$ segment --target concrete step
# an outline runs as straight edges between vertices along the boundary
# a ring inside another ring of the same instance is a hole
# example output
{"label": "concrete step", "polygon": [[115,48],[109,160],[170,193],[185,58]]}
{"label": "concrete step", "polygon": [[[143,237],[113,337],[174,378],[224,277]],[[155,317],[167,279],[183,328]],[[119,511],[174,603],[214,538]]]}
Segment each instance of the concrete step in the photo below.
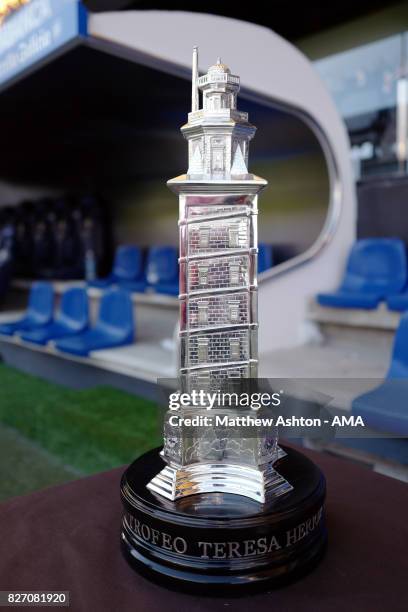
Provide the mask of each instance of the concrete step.
{"label": "concrete step", "polygon": [[329,308],[323,307],[312,301],[308,306],[305,323],[307,330],[306,337],[324,345],[328,344],[344,351],[353,352],[369,360],[373,359],[389,360],[391,355],[396,330],[402,314],[388,310],[385,304],[381,304],[376,310]]}
{"label": "concrete step", "polygon": [[312,301],[308,306],[306,317],[308,322],[315,325],[317,337],[320,334],[324,339],[331,340],[345,344],[356,344],[374,347],[378,350],[388,350],[392,345],[395,333],[400,321],[401,314],[387,309],[386,304],[381,304],[376,310],[354,309],[347,309],[323,307]]}
{"label": "concrete step", "polygon": [[99,365],[129,376],[135,376],[141,379],[154,382],[162,378],[172,379],[176,378],[177,374],[176,345],[172,345],[171,341],[158,343],[156,342],[142,342],[114,349],[94,351],[90,355],[95,365]]}
{"label": "concrete step", "polygon": [[260,376],[268,378],[273,377],[295,380],[308,379],[314,389],[334,398],[333,404],[349,411],[353,398],[375,387],[385,378],[390,363],[395,332],[399,324],[400,314],[389,311],[383,304],[376,310],[324,308],[313,301],[309,304],[305,326],[305,344],[292,348],[273,351],[260,355]]}
{"label": "concrete step", "polygon": [[274,351],[260,355],[260,361],[259,374],[261,378],[271,378],[288,379],[287,383],[305,384],[308,388],[331,397],[333,406],[350,411],[352,402],[355,397],[372,389],[379,385],[384,378],[388,369],[391,353],[385,349],[374,352],[369,346],[346,342],[341,343],[331,340],[326,340],[318,344],[308,344],[288,349]]}
{"label": "concrete step", "polygon": [[391,354],[384,351],[372,351],[363,346],[338,345],[333,342],[324,342],[320,344],[309,344],[296,347],[268,352],[260,355],[260,377],[317,378],[357,378],[382,379],[386,373],[389,365]]}
{"label": "concrete step", "polygon": [[381,330],[392,332],[398,327],[401,314],[388,309],[385,303],[381,303],[378,308],[373,310],[361,309],[339,308],[324,307],[319,305],[315,300],[311,300],[308,306],[307,313],[307,318],[314,321],[322,326],[329,325],[343,328],[345,327]]}

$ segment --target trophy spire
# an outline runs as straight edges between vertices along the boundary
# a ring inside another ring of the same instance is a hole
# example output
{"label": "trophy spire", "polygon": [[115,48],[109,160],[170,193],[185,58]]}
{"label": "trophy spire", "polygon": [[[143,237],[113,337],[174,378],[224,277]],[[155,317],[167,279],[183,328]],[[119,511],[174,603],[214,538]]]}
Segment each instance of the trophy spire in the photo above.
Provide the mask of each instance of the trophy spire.
{"label": "trophy spire", "polygon": [[192,66],[192,107],[191,109],[193,113],[199,110],[199,97],[197,79],[198,81],[198,47],[194,45],[193,49]]}

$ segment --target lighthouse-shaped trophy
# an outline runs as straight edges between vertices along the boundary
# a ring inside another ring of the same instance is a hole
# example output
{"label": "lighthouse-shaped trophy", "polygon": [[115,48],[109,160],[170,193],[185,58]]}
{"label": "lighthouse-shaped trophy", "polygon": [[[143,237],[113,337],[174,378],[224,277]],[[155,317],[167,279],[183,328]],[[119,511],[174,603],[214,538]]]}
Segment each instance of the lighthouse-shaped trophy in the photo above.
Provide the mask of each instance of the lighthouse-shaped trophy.
{"label": "lighthouse-shaped trophy", "polygon": [[[295,450],[280,448],[275,428],[229,426],[235,416],[244,414],[237,398],[244,392],[247,398],[257,386],[257,236],[258,194],[268,183],[248,171],[249,144],[257,129],[248,122],[248,113],[237,110],[237,96],[241,82],[220,59],[202,76],[198,77],[198,49],[193,48],[192,109],[181,131],[188,141],[189,165],[187,174],[168,181],[168,186],[179,196],[180,278],[180,373],[177,396],[201,400],[181,403],[165,416],[163,449],[151,451],[133,463],[123,475],[121,491],[124,508],[121,537],[122,550],[126,558],[135,569],[157,581],[186,590],[222,591],[268,587],[289,581],[314,566],[322,556],[327,539],[324,518],[325,479],[316,466]],[[236,399],[229,406],[219,401],[224,395]],[[199,108],[199,89],[202,93],[202,109]],[[209,405],[209,396],[219,397]]]}

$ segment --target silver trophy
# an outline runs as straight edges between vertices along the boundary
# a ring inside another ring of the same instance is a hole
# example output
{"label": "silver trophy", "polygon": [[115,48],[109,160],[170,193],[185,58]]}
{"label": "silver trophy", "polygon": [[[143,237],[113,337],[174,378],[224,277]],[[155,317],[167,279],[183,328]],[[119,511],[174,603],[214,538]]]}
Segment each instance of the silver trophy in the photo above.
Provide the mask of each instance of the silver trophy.
{"label": "silver trophy", "polygon": [[[324,514],[325,477],[313,463],[293,448],[280,449],[276,427],[239,427],[238,420],[252,415],[263,416],[252,401],[244,410],[239,400],[227,405],[219,396],[241,397],[262,391],[263,383],[257,377],[257,196],[267,182],[248,172],[248,148],[255,131],[246,114],[235,109],[240,80],[220,60],[199,78],[196,48],[193,57],[192,110],[182,131],[189,144],[189,166],[187,174],[168,181],[169,187],[180,196],[180,372],[176,395],[180,400],[176,406],[170,392],[168,412],[165,417],[163,450],[152,449],[134,461],[126,470],[120,483],[123,507],[121,546],[126,560],[137,571],[158,582],[195,593],[228,593],[281,585],[313,567],[323,556],[327,539]],[[199,89],[203,92],[203,109],[199,108]]]}
{"label": "silver trophy", "polygon": [[[192,109],[181,131],[188,142],[189,165],[187,174],[168,181],[168,185],[179,197],[180,282],[180,382],[183,391],[204,390],[210,391],[225,390],[239,381],[257,379],[257,333],[257,197],[268,182],[248,172],[249,144],[257,129],[248,122],[248,113],[237,110],[237,96],[241,82],[220,59],[202,76],[198,77],[198,49],[194,47],[192,78]],[[187,427],[171,425],[171,411],[165,418],[163,458],[168,465],[147,484],[148,489],[170,500],[174,500],[197,493],[221,492],[239,494],[263,503],[292,490],[292,486],[275,470],[274,463],[286,454],[278,447],[276,430],[260,431],[248,436],[234,428],[211,426],[196,432]],[[180,409],[183,417],[210,414],[205,403]],[[212,416],[219,414],[243,414],[235,408],[217,405],[210,410]],[[202,90],[202,108],[199,108],[199,90]]]}

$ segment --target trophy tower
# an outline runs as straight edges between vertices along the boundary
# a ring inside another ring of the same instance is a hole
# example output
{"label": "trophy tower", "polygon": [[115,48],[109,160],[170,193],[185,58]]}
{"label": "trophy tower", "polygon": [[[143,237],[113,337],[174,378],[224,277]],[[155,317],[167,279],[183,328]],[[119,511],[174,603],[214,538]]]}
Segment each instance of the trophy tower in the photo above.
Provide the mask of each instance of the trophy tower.
{"label": "trophy tower", "polygon": [[[198,78],[198,50],[194,47],[192,79],[192,110],[181,130],[188,143],[189,161],[188,174],[168,181],[168,185],[179,197],[180,291],[180,382],[183,393],[198,390],[215,391],[244,388],[239,382],[257,378],[257,338],[258,332],[257,309],[257,194],[267,185],[266,181],[248,172],[249,144],[257,129],[248,122],[248,113],[237,110],[237,96],[241,82],[220,59],[202,76]],[[284,454],[278,447],[275,431],[246,436],[237,431],[212,428],[191,435],[190,428],[174,427],[166,422],[163,456],[168,465],[147,485],[151,490],[172,500],[196,493],[219,491],[240,494],[261,502],[289,491],[293,488],[272,466]],[[199,407],[182,409],[182,414],[191,417],[205,411],[205,404]],[[202,109],[199,108],[199,90],[202,90]],[[223,412],[230,415],[233,411],[229,408]],[[219,406],[212,414],[222,412]]]}
{"label": "trophy tower", "polygon": [[[198,77],[198,49],[193,48],[192,109],[181,131],[188,142],[188,172],[167,182],[179,198],[180,278],[180,374],[177,384],[180,394],[192,397],[194,392],[206,391],[200,404],[189,403],[165,414],[163,449],[152,450],[135,461],[124,473],[121,485],[123,512],[121,536],[122,551],[131,566],[145,575],[164,584],[196,592],[225,591],[278,585],[293,579],[313,567],[322,557],[327,539],[324,516],[325,480],[319,469],[300,453],[292,449],[279,447],[275,427],[253,429],[252,434],[227,425],[192,428],[184,423],[205,415],[220,416],[241,414],[240,406],[206,403],[211,392],[256,389],[258,360],[257,345],[257,197],[267,182],[250,173],[248,167],[249,144],[257,129],[248,122],[248,113],[237,110],[237,96],[241,82],[220,59],[202,76]],[[202,109],[198,101],[202,91]]]}

